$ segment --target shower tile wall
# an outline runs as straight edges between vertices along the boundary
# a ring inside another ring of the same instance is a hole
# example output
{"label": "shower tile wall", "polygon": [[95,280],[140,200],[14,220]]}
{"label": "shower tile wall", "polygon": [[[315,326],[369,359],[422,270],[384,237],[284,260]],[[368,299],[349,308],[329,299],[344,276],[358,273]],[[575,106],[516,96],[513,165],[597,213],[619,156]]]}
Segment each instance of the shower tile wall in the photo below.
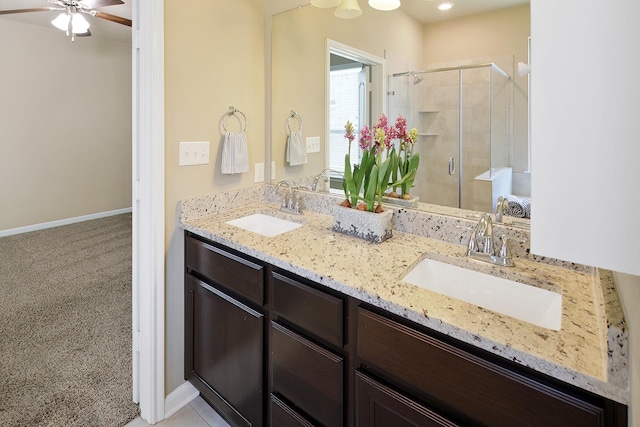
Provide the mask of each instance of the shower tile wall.
{"label": "shower tile wall", "polygon": [[[424,81],[414,88],[413,99],[415,120],[419,125],[420,137],[418,143],[418,150],[421,154],[421,164],[417,178],[416,193],[422,201],[441,205],[474,209],[478,202],[474,202],[473,187],[473,179],[489,169],[490,161],[490,114],[489,69],[475,69],[463,71],[462,110],[462,156],[463,162],[460,166],[460,87],[460,71],[450,71],[423,75]],[[462,166],[462,194],[459,199],[458,176],[457,169]],[[449,175],[449,161],[453,156],[457,173]]]}

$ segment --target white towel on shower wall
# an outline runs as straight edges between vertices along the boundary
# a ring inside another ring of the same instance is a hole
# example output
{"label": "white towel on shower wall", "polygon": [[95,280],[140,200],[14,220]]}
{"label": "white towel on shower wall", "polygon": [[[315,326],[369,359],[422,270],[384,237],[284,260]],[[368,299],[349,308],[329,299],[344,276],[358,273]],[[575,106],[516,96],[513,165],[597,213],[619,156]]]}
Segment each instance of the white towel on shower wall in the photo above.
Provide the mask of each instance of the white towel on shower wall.
{"label": "white towel on shower wall", "polygon": [[221,168],[221,174],[235,174],[249,172],[248,146],[245,133],[243,131],[239,133],[235,133],[227,132],[224,139],[223,146]]}
{"label": "white towel on shower wall", "polygon": [[303,164],[307,163],[306,142],[301,129],[295,131],[291,131],[287,139],[285,160],[289,162],[290,166],[294,166]]}

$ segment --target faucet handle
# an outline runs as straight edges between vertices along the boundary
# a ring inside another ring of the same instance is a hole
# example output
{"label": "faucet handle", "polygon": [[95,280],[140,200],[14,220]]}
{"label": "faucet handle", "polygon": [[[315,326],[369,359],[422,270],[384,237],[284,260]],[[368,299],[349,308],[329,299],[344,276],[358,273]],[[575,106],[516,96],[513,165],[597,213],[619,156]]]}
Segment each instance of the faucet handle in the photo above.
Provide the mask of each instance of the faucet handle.
{"label": "faucet handle", "polygon": [[512,240],[520,243],[524,243],[528,240],[523,238],[519,238],[503,235],[501,236],[502,242],[502,244],[498,255],[503,258],[510,258],[511,254],[510,255],[510,250],[508,245],[508,241]]}
{"label": "faucet handle", "polygon": [[497,223],[501,223],[507,207],[508,206],[508,202],[506,198],[502,196],[499,196],[497,202],[495,210],[495,220]]}
{"label": "faucet handle", "polygon": [[468,230],[472,232],[469,239],[467,247],[468,251],[468,253],[475,252],[476,250],[476,242],[474,232],[475,228],[471,226],[465,225],[455,225],[455,227],[461,229]]}
{"label": "faucet handle", "polygon": [[304,206],[304,204],[303,197],[299,194],[300,193],[296,191],[293,193],[292,208],[296,214],[302,214]]}

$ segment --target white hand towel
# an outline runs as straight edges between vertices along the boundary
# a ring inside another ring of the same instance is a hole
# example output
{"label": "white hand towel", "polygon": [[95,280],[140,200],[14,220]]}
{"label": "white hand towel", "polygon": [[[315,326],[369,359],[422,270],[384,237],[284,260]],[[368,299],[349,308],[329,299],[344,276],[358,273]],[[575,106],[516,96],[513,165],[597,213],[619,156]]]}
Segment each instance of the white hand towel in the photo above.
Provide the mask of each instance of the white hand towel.
{"label": "white hand towel", "polygon": [[505,198],[507,200],[508,204],[506,215],[514,217],[525,218],[525,209],[520,198],[514,195],[506,195]]}
{"label": "white hand towel", "polygon": [[296,131],[291,131],[291,132],[287,140],[287,146],[286,159],[291,166],[299,165],[307,163],[306,142],[301,129]]}
{"label": "white hand towel", "polygon": [[233,133],[227,132],[224,139],[222,156],[221,169],[221,174],[234,174],[248,172],[249,170],[248,153],[248,145],[244,131],[239,133]]}

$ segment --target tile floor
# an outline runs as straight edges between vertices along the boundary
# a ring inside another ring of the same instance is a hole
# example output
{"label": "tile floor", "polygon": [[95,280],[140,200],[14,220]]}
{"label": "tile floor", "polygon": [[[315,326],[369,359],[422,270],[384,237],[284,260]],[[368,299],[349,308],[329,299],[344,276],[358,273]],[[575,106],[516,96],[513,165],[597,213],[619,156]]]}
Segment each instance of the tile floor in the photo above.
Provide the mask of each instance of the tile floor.
{"label": "tile floor", "polygon": [[[154,425],[161,427],[230,427],[202,398],[198,396],[187,405],[182,408],[170,417]],[[146,427],[151,426],[147,422],[138,417],[124,427]]]}

